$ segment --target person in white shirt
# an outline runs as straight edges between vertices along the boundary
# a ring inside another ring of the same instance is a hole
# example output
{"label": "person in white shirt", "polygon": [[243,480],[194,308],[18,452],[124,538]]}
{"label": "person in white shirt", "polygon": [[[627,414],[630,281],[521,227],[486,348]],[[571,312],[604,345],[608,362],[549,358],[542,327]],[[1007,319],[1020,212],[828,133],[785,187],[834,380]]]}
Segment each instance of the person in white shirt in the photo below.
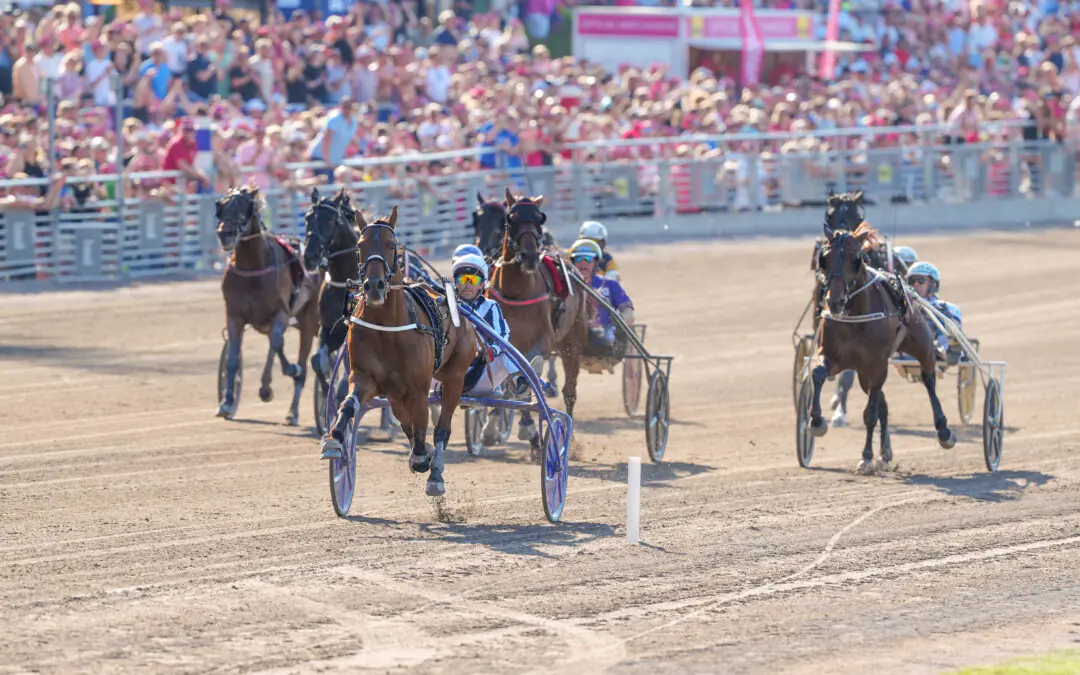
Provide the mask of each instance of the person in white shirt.
{"label": "person in white shirt", "polygon": [[144,59],[149,58],[150,52],[150,47],[154,42],[161,41],[165,36],[164,22],[161,16],[153,7],[153,0],[139,0],[140,12],[131,20],[136,30],[136,47],[140,56]]}
{"label": "person in white shirt", "polygon": [[446,60],[441,50],[436,46],[432,46],[428,53],[429,61],[425,75],[425,93],[430,100],[439,104],[444,104],[447,100],[452,74],[450,70],[445,64]]}
{"label": "person in white shirt", "polygon": [[173,23],[171,35],[162,40],[162,45],[166,58],[166,65],[174,75],[182,75],[186,74],[187,63],[191,55],[191,49],[186,37],[186,26],[181,22]]}
{"label": "person in white shirt", "polygon": [[60,70],[60,66],[64,56],[56,50],[54,42],[48,39],[45,39],[40,42],[40,50],[34,58],[34,62],[38,70],[40,80],[50,79],[55,81],[59,78]]}
{"label": "person in white shirt", "polygon": [[110,76],[116,70],[106,50],[106,45],[99,40],[91,44],[91,55],[85,63],[85,76],[96,106],[114,106],[116,101],[115,89]]}

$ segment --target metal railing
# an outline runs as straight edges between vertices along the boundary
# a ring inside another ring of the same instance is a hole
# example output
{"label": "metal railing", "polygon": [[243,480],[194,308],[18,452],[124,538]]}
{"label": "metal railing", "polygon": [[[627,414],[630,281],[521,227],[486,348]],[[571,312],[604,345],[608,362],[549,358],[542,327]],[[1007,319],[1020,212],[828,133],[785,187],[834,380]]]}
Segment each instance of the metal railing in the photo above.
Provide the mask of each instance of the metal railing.
{"label": "metal railing", "polygon": [[[819,226],[821,207],[830,191],[861,189],[872,203],[969,203],[1020,198],[1047,199],[1076,196],[1077,145],[1024,141],[1016,130],[1006,129],[984,144],[944,145],[936,138],[903,138],[903,134],[887,128],[876,133],[898,135],[900,145],[856,143],[823,151],[808,151],[799,146],[761,148],[762,138],[732,137],[693,141],[710,144],[699,154],[619,155],[614,144],[605,145],[603,157],[589,144],[574,147],[575,159],[557,165],[501,171],[478,171],[423,175],[408,169],[433,162],[433,157],[349,161],[351,167],[386,166],[391,179],[365,181],[345,186],[366,215],[383,215],[399,204],[399,229],[403,242],[422,253],[435,253],[470,240],[477,192],[498,199],[507,185],[520,192],[544,195],[549,226],[574,228],[585,219],[603,220],[618,240],[620,219],[654,219],[658,223],[678,223],[680,219],[707,217],[732,222],[748,211],[807,210],[808,233]],[[214,195],[188,194],[184,179],[176,174],[132,174],[124,178],[177,178],[173,197],[92,201],[73,209],[39,213],[23,210],[0,210],[0,280],[31,279],[78,281],[134,278],[213,269],[223,261],[215,236]],[[274,184],[267,190],[264,220],[273,232],[301,237],[304,213],[310,204],[310,189]],[[118,181],[116,175],[79,178],[81,182]],[[650,141],[685,146],[686,138]],[[0,192],[16,184],[0,181]],[[788,135],[770,141],[798,141]],[[42,185],[42,180],[18,183]]]}

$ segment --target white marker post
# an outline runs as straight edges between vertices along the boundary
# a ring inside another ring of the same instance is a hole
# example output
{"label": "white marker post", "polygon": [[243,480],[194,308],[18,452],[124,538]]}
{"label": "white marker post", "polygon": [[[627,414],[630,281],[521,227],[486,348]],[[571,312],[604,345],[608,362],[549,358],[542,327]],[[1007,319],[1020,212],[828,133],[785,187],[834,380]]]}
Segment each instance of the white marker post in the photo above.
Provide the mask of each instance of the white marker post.
{"label": "white marker post", "polygon": [[628,461],[628,487],[627,510],[627,543],[640,543],[640,493],[641,461],[640,457],[630,457]]}

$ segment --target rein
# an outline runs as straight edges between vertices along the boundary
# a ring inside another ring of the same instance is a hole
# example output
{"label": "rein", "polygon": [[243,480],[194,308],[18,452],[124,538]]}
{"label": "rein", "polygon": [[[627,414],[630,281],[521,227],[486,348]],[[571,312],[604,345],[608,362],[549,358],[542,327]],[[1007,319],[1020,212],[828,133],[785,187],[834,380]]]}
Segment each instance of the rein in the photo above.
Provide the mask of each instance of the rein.
{"label": "rein", "polygon": [[487,296],[494,299],[500,303],[508,306],[517,307],[529,306],[537,304],[550,299],[551,294],[547,293],[537,297],[525,300],[508,299],[503,296],[494,288],[487,288]]}
{"label": "rein", "polygon": [[[871,322],[899,316],[900,312],[877,312],[860,315],[849,315],[845,314],[835,315],[826,307],[821,314],[822,318],[840,323],[858,324]],[[867,266],[864,267],[870,278],[865,284],[847,296],[848,301],[874,285],[885,280],[884,276],[874,268]]]}

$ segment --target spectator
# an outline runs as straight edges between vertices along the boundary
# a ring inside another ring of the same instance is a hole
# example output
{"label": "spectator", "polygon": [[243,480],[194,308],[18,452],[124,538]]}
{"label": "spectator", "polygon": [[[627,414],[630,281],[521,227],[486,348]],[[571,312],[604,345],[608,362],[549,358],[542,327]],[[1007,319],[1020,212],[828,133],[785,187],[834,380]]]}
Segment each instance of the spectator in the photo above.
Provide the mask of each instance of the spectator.
{"label": "spectator", "polygon": [[95,106],[111,106],[116,104],[115,90],[111,77],[116,72],[116,68],[112,60],[108,56],[105,43],[100,40],[95,40],[90,46],[90,55],[85,64],[85,70],[86,88],[90,94]]}
{"label": "spectator", "polygon": [[[177,131],[167,146],[161,167],[162,171],[179,171],[189,180],[194,182],[197,189],[201,191],[210,188],[211,183],[208,177],[194,168],[197,151],[195,140],[195,132],[194,125],[190,119],[184,119],[176,127]],[[174,183],[174,179],[167,179],[165,183]]]}
{"label": "spectator", "polygon": [[218,92],[218,73],[217,66],[208,58],[209,40],[204,37],[200,37],[196,40],[194,53],[187,64],[188,97],[195,102],[206,102]]}
{"label": "spectator", "polygon": [[321,172],[329,178],[333,177],[333,171],[346,159],[346,152],[358,130],[358,122],[355,116],[355,105],[350,98],[343,98],[338,111],[327,117],[325,122],[318,134],[313,141],[309,153],[309,158],[313,161],[323,162],[331,168]]}

